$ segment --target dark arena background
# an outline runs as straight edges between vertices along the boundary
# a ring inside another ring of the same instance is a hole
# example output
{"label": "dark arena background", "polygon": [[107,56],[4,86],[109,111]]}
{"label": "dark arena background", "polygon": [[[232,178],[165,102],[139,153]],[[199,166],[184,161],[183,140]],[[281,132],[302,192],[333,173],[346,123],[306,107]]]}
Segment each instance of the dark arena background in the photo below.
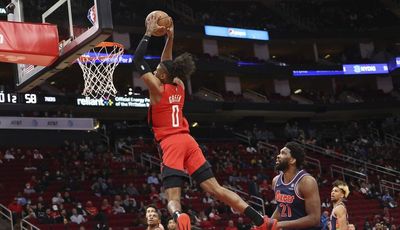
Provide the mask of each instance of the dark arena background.
{"label": "dark arena background", "polygon": [[[159,150],[146,120],[150,94],[133,63],[133,55],[145,31],[145,17],[154,10],[162,10],[173,18],[175,33],[173,55],[190,52],[195,59],[196,71],[189,79],[185,79],[186,93],[184,112],[190,126],[190,132],[197,141],[220,184],[236,192],[261,214],[271,216],[277,204],[271,182],[275,175],[275,158],[287,141],[297,142],[305,151],[305,169],[317,180],[321,201],[321,229],[328,229],[327,224],[332,207],[331,200],[332,182],[338,179],[346,181],[351,191],[346,201],[349,222],[357,229],[400,229],[400,52],[400,0],[207,0],[190,1],[176,0],[87,0],[0,0],[0,229],[58,230],[87,229],[138,230],[149,229],[145,214],[147,205],[158,207],[161,224],[166,230],[170,217],[161,182]],[[184,184],[181,197],[183,211],[191,216],[192,229],[233,230],[251,229],[251,220],[203,192],[197,183],[191,180]],[[81,95],[86,87],[81,68],[75,60],[102,41],[115,42],[123,45],[124,51],[114,72],[109,73],[117,91],[116,95],[98,99]],[[27,30],[17,33],[7,28],[16,14],[22,15],[25,24],[42,26],[51,25],[58,37],[52,47],[39,36],[43,33]],[[152,37],[145,58],[153,70],[158,65],[165,41],[165,37]],[[11,51],[2,45],[9,43],[22,44],[23,37],[32,45]],[[79,221],[71,217],[82,213],[83,219]],[[44,54],[55,47],[55,55]],[[42,67],[35,61],[45,61],[50,60]],[[42,46],[47,47],[35,54]]]}

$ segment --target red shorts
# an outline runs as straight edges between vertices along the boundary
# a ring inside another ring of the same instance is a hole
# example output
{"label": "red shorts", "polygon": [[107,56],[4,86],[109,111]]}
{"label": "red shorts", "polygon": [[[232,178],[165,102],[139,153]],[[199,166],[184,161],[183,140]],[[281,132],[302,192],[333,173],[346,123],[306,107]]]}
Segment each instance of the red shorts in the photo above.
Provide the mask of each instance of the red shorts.
{"label": "red shorts", "polygon": [[175,134],[165,138],[160,143],[163,154],[162,158],[164,166],[184,172],[187,171],[188,174],[191,175],[204,164],[207,162],[202,152],[197,143],[190,134],[184,133],[182,134]]}

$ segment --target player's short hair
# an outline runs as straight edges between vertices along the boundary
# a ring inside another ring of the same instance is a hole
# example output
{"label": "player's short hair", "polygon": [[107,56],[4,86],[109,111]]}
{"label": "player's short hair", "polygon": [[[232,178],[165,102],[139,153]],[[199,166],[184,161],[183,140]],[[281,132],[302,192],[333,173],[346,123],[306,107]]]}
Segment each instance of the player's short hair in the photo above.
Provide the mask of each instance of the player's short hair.
{"label": "player's short hair", "polygon": [[348,186],[346,182],[339,180],[335,180],[332,185],[334,186],[332,187],[337,187],[341,190],[342,190],[343,193],[345,198],[347,198],[350,193],[349,187]]}
{"label": "player's short hair", "polygon": [[156,209],[155,210],[157,213],[158,211],[157,207],[151,204],[147,206],[146,207],[145,209],[146,211],[150,208]]}
{"label": "player's short hair", "polygon": [[296,159],[296,165],[299,169],[300,168],[303,166],[305,155],[303,148],[297,143],[295,142],[289,142],[287,143],[286,143],[285,147],[289,149],[290,151],[291,156]]}

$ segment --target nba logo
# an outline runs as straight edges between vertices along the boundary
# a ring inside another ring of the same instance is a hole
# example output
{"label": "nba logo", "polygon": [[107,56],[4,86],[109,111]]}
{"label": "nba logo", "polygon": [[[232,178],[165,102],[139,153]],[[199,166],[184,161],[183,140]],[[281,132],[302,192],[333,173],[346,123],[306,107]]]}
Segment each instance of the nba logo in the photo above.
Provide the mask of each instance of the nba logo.
{"label": "nba logo", "polygon": [[96,16],[96,11],[95,6],[92,6],[88,11],[87,17],[88,19],[92,24],[93,25],[94,25],[97,19]]}

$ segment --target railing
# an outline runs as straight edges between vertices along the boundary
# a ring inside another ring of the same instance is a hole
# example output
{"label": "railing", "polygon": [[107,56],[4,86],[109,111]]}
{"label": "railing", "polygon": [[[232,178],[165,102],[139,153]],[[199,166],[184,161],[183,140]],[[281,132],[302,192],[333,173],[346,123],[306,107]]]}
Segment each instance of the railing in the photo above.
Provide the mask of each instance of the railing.
{"label": "railing", "polygon": [[9,229],[13,230],[14,229],[13,222],[13,218],[11,210],[10,210],[6,207],[4,205],[0,204],[0,215],[6,219],[10,221],[10,226],[11,228]]}
{"label": "railing", "polygon": [[360,166],[366,169],[367,170],[369,170],[381,173],[395,178],[399,178],[400,176],[400,172],[395,170],[391,169],[381,166],[369,163],[365,161],[338,153],[332,150],[330,150],[314,145],[309,144],[305,144],[300,141],[295,141],[298,143],[302,145],[305,149],[310,150],[314,152],[320,153],[323,155],[349,163],[355,166]]}
{"label": "railing", "polygon": [[349,177],[364,181],[365,182],[367,183],[368,181],[368,176],[365,174],[352,170],[336,165],[331,165],[331,174],[332,178],[334,177],[334,173],[338,173],[342,176],[342,180],[345,181],[346,181],[346,176]]}
{"label": "railing", "polygon": [[121,146],[117,151],[121,150],[127,152],[129,152],[132,156],[132,158],[135,162],[136,158],[135,160],[135,154],[134,147],[130,145],[125,144]]}
{"label": "railing", "polygon": [[400,138],[396,136],[386,133],[385,132],[384,138],[386,143],[389,144],[389,143],[391,144],[395,144],[400,145]]}
{"label": "railing", "polygon": [[317,159],[312,157],[306,156],[305,157],[305,162],[310,165],[312,165],[318,168],[318,169],[320,173],[321,174],[322,174],[322,170],[320,161]]}
{"label": "railing", "polygon": [[243,93],[243,97],[250,100],[254,102],[268,103],[269,101],[266,96],[252,90],[248,89],[246,89]]}
{"label": "railing", "polygon": [[29,217],[28,215],[26,218],[25,216],[25,218],[21,220],[20,227],[21,230],[40,230],[40,229],[32,224],[25,219]]}
{"label": "railing", "polygon": [[201,99],[209,101],[224,101],[224,100],[223,96],[219,93],[203,87],[199,89],[200,90],[193,95],[201,98]]}
{"label": "railing", "polygon": [[143,153],[142,155],[141,153],[141,164],[144,165],[146,164],[144,163],[148,163],[150,168],[160,169],[161,160],[160,159],[149,154],[147,154]]}
{"label": "railing", "polygon": [[400,184],[398,183],[391,182],[386,180],[381,180],[380,183],[380,189],[382,193],[385,189],[387,189],[392,193],[390,194],[394,195],[398,192],[400,192]]}
{"label": "railing", "polygon": [[239,140],[244,142],[248,144],[252,144],[250,143],[251,139],[250,137],[246,135],[241,133],[233,132],[233,133]]}
{"label": "railing", "polygon": [[248,198],[248,203],[256,206],[261,208],[263,216],[265,215],[265,207],[264,200],[261,198],[257,196],[251,195],[238,189],[228,185],[224,185],[224,187],[236,193],[242,197]]}
{"label": "railing", "polygon": [[266,149],[275,152],[273,153],[278,153],[278,147],[275,145],[273,145],[263,141],[260,141],[259,144],[259,146]]}

